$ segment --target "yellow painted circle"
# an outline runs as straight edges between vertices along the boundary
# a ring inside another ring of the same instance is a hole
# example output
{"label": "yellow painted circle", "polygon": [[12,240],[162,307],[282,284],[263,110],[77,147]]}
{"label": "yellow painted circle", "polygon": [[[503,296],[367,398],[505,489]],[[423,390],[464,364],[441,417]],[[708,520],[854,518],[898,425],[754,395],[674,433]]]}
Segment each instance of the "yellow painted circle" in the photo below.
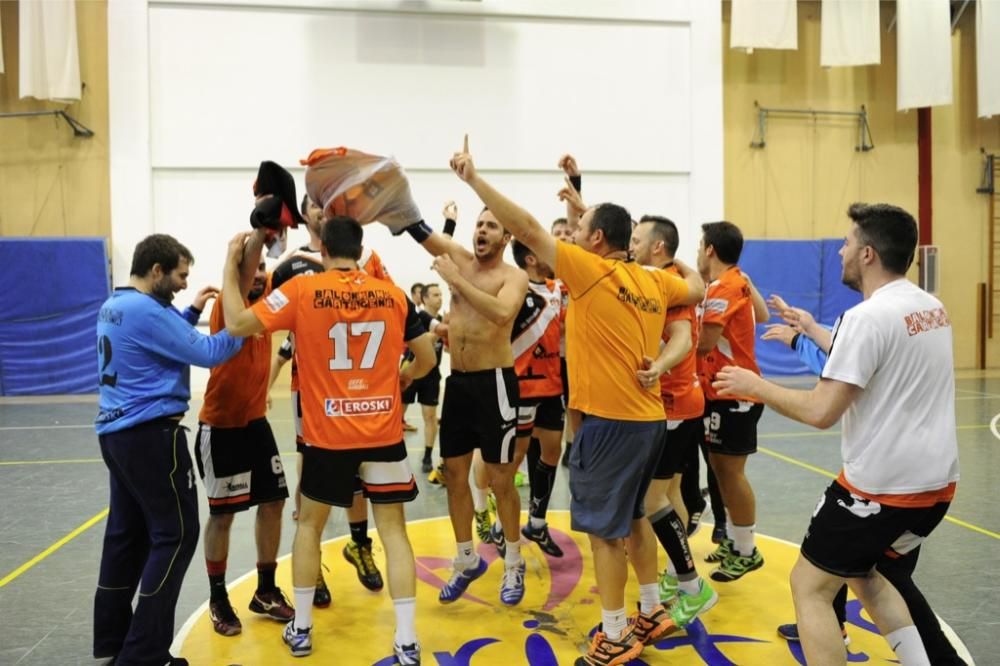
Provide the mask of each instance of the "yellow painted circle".
{"label": "yellow painted circle", "polygon": [[[408,530],[417,561],[417,632],[422,645],[422,663],[432,666],[567,666],[584,652],[588,634],[601,619],[587,536],[569,530],[569,512],[553,511],[549,513],[550,529],[566,555],[560,559],[546,557],[533,543],[521,546],[527,566],[525,599],[516,607],[505,607],[499,600],[499,587],[503,566],[492,546],[478,546],[491,565],[485,575],[471,585],[465,597],[448,606],[438,603],[439,586],[447,580],[455,542],[448,517],[412,522]],[[256,577],[249,574],[230,588],[230,598],[243,623],[243,634],[227,638],[214,633],[206,609],[195,615],[179,636],[180,654],[196,666],[323,663],[350,666],[389,666],[391,659],[395,615],[387,589],[376,593],[365,590],[341,553],[348,536],[323,544],[323,561],[331,570],[325,573],[334,601],[328,609],[313,609],[313,652],[309,658],[293,658],[281,639],[282,624],[259,617],[246,610],[256,588]],[[686,629],[646,648],[637,664],[775,665],[804,663],[797,645],[789,644],[775,634],[778,624],[795,622],[788,577],[799,550],[792,544],[758,534],[758,545],[765,559],[764,567],[731,584],[711,583],[721,597],[718,604]],[[892,664],[894,656],[854,599],[848,602],[849,663]],[[700,573],[707,578],[714,565],[703,563],[703,557],[714,549],[708,529],[702,529],[691,541]],[[284,558],[277,571],[278,585],[291,597],[291,559]],[[631,574],[626,600],[632,609],[638,600],[637,582]],[[376,559],[385,578],[384,555],[374,532]]]}

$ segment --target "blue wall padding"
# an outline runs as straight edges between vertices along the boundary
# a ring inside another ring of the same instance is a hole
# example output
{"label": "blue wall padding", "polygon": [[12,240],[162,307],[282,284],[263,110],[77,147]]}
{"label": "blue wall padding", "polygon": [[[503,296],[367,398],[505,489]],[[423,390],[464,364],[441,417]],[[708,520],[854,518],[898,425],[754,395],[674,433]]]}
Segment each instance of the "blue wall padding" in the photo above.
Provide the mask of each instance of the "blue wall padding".
{"label": "blue wall padding", "polygon": [[823,239],[822,244],[822,250],[823,254],[821,300],[818,321],[828,326],[832,326],[838,317],[848,309],[861,302],[862,298],[861,293],[844,286],[841,280],[842,272],[842,265],[839,251],[843,244],[843,239]]}
{"label": "blue wall padding", "polygon": [[[766,298],[772,294],[778,294],[791,305],[802,308],[815,315],[819,312],[822,296],[821,266],[823,257],[821,241],[795,240],[746,240],[739,264],[742,270],[749,276],[760,293]],[[764,341],[760,339],[766,329],[765,324],[757,324],[756,353],[757,361],[762,373],[766,375],[797,375],[810,374],[808,368],[799,361],[796,353],[785,345],[775,341]],[[771,323],[781,323],[776,319],[772,319]]]}
{"label": "blue wall padding", "polygon": [[0,265],[7,289],[0,291],[0,395],[35,395],[97,392],[96,320],[98,310],[109,295],[108,261],[105,240],[101,238],[0,238]]}

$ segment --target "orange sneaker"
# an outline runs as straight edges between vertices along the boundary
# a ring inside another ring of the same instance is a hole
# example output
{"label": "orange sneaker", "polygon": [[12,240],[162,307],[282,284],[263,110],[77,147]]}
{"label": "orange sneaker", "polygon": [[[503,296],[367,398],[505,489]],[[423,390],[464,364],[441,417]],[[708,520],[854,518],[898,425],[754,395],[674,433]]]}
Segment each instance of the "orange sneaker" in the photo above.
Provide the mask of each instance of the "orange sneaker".
{"label": "orange sneaker", "polygon": [[636,636],[632,628],[628,628],[619,640],[609,640],[603,631],[596,632],[586,655],[576,660],[575,666],[614,666],[624,664],[639,657],[643,648],[643,644]]}
{"label": "orange sneaker", "polygon": [[677,631],[678,627],[674,622],[668,610],[660,603],[651,613],[647,614],[640,612],[632,619],[633,631],[636,638],[644,645],[650,645],[662,638]]}

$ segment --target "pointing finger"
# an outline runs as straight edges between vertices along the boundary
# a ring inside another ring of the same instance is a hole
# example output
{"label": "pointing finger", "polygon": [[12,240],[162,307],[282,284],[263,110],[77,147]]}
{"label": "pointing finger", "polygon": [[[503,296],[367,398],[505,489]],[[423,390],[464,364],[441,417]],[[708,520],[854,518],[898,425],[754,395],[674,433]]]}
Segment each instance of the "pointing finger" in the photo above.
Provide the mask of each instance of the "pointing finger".
{"label": "pointing finger", "polygon": [[463,153],[469,154],[469,146],[468,135],[467,132],[464,136],[463,151]]}

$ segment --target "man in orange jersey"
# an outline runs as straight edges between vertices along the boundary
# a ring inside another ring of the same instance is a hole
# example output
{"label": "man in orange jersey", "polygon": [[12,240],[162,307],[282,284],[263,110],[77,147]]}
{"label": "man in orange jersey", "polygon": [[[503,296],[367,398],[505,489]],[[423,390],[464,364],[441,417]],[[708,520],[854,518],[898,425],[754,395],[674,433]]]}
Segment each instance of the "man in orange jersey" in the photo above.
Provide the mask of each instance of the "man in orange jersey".
{"label": "man in orange jersey", "polygon": [[[383,578],[373,558],[371,540],[368,535],[368,507],[359,481],[357,485],[353,503],[346,511],[351,538],[342,551],[344,558],[354,566],[359,580],[366,589],[379,592],[384,586]],[[320,234],[325,220],[321,208],[304,194],[301,204],[301,212],[307,223],[309,243],[286,254],[275,269],[272,279],[272,288],[277,288],[296,275],[323,272],[321,253],[322,242]],[[304,443],[302,434],[301,407],[299,399],[297,365],[294,359],[294,336],[289,334],[272,363],[269,385],[273,384],[282,365],[292,359],[290,393],[296,440],[298,476],[301,480],[302,454]],[[392,282],[379,256],[370,248],[363,248],[359,264],[369,275]],[[328,607],[333,599],[323,577],[321,568],[318,574],[316,589],[313,605],[320,608]],[[297,486],[295,494],[296,518],[300,501],[300,492]]]}
{"label": "man in orange jersey", "polygon": [[423,221],[405,230],[435,257],[432,267],[449,286],[452,296],[448,333],[451,373],[445,383],[439,439],[440,454],[445,464],[449,512],[455,537],[457,554],[452,575],[439,594],[440,603],[456,602],[472,582],[486,573],[487,564],[473,549],[472,530],[475,508],[468,479],[475,449],[480,450],[497,503],[498,520],[503,529],[494,530],[491,537],[504,559],[504,573],[501,579],[500,600],[506,605],[515,605],[523,599],[525,563],[520,553],[520,498],[514,484],[517,461],[515,435],[519,397],[510,335],[529,282],[524,272],[503,261],[503,253],[511,237],[487,208],[480,213],[475,229],[473,253],[448,236],[431,230]]}
{"label": "man in orange jersey", "polygon": [[[908,212],[888,204],[855,204],[849,208],[850,227],[841,251],[843,283],[863,294],[864,300],[840,317],[820,380],[812,390],[795,390],[775,385],[740,367],[726,367],[718,373],[715,388],[721,395],[751,395],[789,418],[824,429],[842,420],[841,449],[843,468],[818,502],[790,578],[799,632],[809,664],[845,664],[842,637],[831,603],[844,581],[853,589],[904,666],[930,665],[925,645],[902,595],[875,567],[888,560],[915,559],[914,552],[948,512],[959,476],[955,413],[953,339],[951,322],[941,302],[906,279],[917,245],[917,224]],[[909,582],[908,598],[918,590]],[[933,612],[923,603],[923,611],[933,619]],[[894,578],[905,584],[909,575]]]}
{"label": "man in orange jersey", "polygon": [[716,475],[728,514],[727,536],[708,560],[721,562],[710,576],[717,582],[734,581],[764,565],[764,560],[754,541],[756,513],[754,492],[745,473],[746,458],[757,451],[757,424],[764,408],[760,401],[749,396],[731,395],[722,398],[712,386],[718,371],[728,365],[737,365],[760,375],[755,358],[755,317],[751,285],[737,265],[743,246],[743,235],[736,225],[724,221],[702,224],[703,235],[698,247],[698,267],[709,279],[698,344],[698,373],[706,397],[705,436],[709,448],[711,465]]}
{"label": "man in orange jersey", "polygon": [[[368,275],[357,266],[362,253],[362,228],[353,218],[335,217],[324,224],[322,231],[324,272],[296,277],[247,310],[234,290],[238,237],[231,242],[222,296],[229,333],[244,336],[286,328],[294,333],[298,361],[305,447],[301,486],[302,498],[293,551],[293,583],[297,610],[294,621],[287,623],[283,637],[295,657],[311,653],[312,600],[319,567],[320,539],[332,505],[351,506],[356,476],[360,476],[364,489],[373,504],[377,527],[386,552],[390,591],[397,617],[394,652],[400,664],[420,664],[419,647],[414,628],[415,570],[413,554],[406,531],[403,502],[413,501],[418,492],[407,458],[401,423],[401,387],[430,370],[436,361],[433,346],[404,293],[391,283]],[[405,341],[416,356],[414,362],[401,372],[397,364]]]}
{"label": "man in orange jersey", "polygon": [[[209,518],[205,525],[203,542],[210,589],[209,611],[214,630],[225,637],[241,633],[242,625],[229,600],[225,578],[231,528],[235,514],[257,505],[255,536],[256,540],[258,586],[249,606],[250,611],[287,623],[295,614],[275,582],[276,558],[280,543],[282,510],[288,494],[282,463],[271,428],[266,418],[267,404],[266,380],[270,364],[271,336],[263,333],[249,338],[235,357],[211,370],[202,408],[199,414],[199,428],[195,449],[196,462],[208,496]],[[250,237],[240,262],[241,294],[247,304],[253,304],[270,293],[271,283],[260,256],[265,230],[257,229]],[[226,328],[222,305],[217,300],[211,312],[210,329],[213,334]]]}
{"label": "man in orange jersey", "polygon": [[[645,381],[658,383],[667,424],[662,451],[645,498],[645,509],[653,530],[668,556],[668,569],[661,574],[659,581],[660,601],[668,608],[675,625],[681,629],[715,605],[719,597],[698,574],[688,541],[686,526],[687,518],[680,490],[681,477],[691,451],[697,451],[704,434],[702,419],[705,399],[695,371],[698,322],[695,305],[668,308],[661,353],[642,376]],[[631,252],[636,262],[680,275],[675,266],[675,255],[680,242],[676,224],[664,217],[645,215],[632,232]]]}
{"label": "man in orange jersey", "polygon": [[518,410],[518,450],[527,450],[530,490],[529,522],[521,529],[524,537],[538,544],[542,551],[555,557],[562,557],[562,550],[549,533],[546,516],[561,452],[561,439],[564,423],[562,368],[560,353],[561,334],[565,311],[560,283],[553,280],[552,269],[540,261],[528,247],[515,240],[512,246],[515,263],[528,274],[529,290],[514,324],[512,342],[521,400]]}
{"label": "man in orange jersey", "polygon": [[[658,271],[649,271],[627,259],[632,223],[628,210],[610,203],[586,210],[572,244],[556,240],[529,213],[498,192],[476,172],[466,141],[462,151],[453,155],[450,167],[467,183],[503,224],[564,282],[571,293],[566,326],[568,366],[572,388],[569,405],[584,414],[569,457],[572,529],[589,533],[602,611],[602,629],[596,632],[586,655],[577,660],[577,664],[606,666],[626,663],[640,654],[644,644],[655,641],[673,627],[668,612],[659,602],[656,563],[656,540],[643,512],[643,501],[665,428],[658,387],[640,385],[639,373],[656,354],[668,307],[699,302],[705,287],[696,272],[678,262],[683,279]],[[625,586],[628,578],[625,544],[640,585],[640,611],[632,624],[626,621]]]}

